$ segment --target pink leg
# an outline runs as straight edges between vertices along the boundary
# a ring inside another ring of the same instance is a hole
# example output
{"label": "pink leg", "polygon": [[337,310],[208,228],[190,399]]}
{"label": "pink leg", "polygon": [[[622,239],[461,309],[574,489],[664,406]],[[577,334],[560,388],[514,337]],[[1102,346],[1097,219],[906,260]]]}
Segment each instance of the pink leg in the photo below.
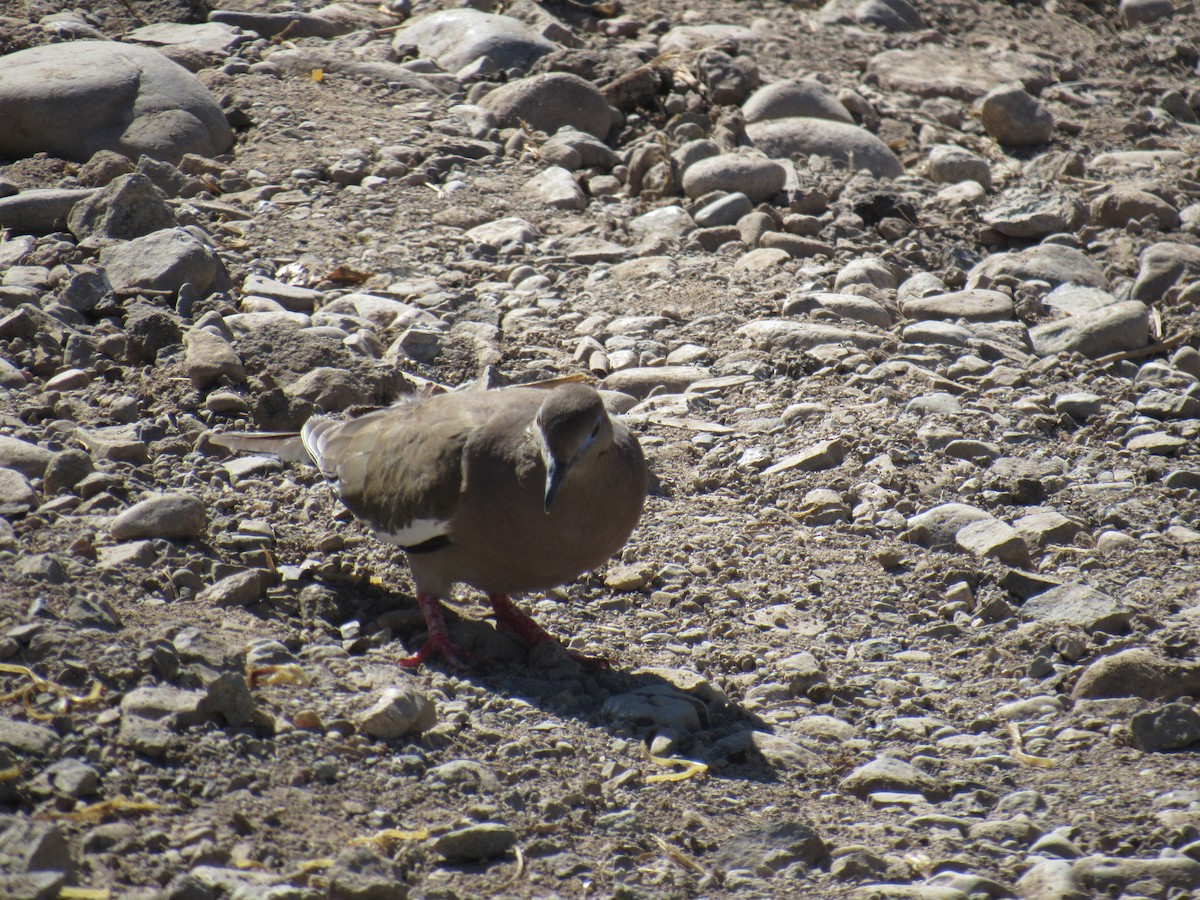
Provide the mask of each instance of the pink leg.
{"label": "pink leg", "polygon": [[479,655],[455,646],[449,634],[438,597],[418,592],[417,601],[428,628],[428,637],[426,643],[413,655],[397,660],[398,665],[408,668],[414,668],[425,662],[434,655],[438,655],[450,665],[457,668],[466,668],[463,660],[472,659],[478,661],[484,659]]}
{"label": "pink leg", "polygon": [[[522,610],[505,594],[489,594],[489,599],[495,613],[498,626],[512,633],[527,650],[544,643],[560,643],[557,639],[543,629],[535,620]],[[567,654],[574,660],[583,664],[605,668],[611,668],[612,662],[606,659],[590,657],[577,651],[567,649]]]}

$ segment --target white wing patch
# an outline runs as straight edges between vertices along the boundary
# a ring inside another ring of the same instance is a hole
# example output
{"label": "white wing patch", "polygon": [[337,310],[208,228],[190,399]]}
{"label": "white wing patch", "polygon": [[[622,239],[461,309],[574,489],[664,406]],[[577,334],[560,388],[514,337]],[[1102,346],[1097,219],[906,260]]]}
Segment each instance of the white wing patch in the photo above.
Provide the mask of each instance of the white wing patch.
{"label": "white wing patch", "polygon": [[430,519],[416,519],[403,528],[392,532],[375,531],[375,536],[381,540],[402,547],[413,547],[433,539],[447,535],[449,531],[449,522],[444,520]]}

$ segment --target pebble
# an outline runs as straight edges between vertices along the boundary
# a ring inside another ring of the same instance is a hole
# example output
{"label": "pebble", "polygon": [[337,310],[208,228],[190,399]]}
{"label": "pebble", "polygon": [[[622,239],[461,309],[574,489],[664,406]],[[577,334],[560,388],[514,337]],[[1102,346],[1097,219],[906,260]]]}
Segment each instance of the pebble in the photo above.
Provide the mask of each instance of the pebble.
{"label": "pebble", "polygon": [[428,697],[412,686],[398,686],[384,689],[371,704],[356,717],[357,725],[366,735],[385,740],[392,740],[411,734],[419,734],[436,725],[437,717],[434,705]]}

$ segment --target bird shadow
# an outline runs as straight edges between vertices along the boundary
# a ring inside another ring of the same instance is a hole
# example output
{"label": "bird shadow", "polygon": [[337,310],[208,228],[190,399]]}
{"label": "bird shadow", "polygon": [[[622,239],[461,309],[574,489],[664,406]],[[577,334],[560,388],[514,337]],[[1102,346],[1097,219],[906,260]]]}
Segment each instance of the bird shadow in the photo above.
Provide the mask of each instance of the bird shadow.
{"label": "bird shadow", "polygon": [[[518,698],[548,714],[621,739],[642,741],[647,751],[657,742],[663,755],[684,761],[695,760],[705,763],[711,776],[742,781],[771,783],[778,780],[777,769],[810,765],[815,772],[824,768],[816,753],[775,734],[772,726],[731,698],[709,678],[694,669],[646,666],[627,668],[617,663],[607,666],[576,662],[560,645],[541,645],[529,651],[490,621],[462,616],[451,606],[444,611],[451,636],[461,648],[488,660],[460,669],[436,659],[421,665],[449,674],[498,695]],[[400,643],[411,651],[423,642],[423,625],[414,603],[397,603],[397,595],[381,587],[356,596],[352,616],[373,632],[375,645],[396,650],[397,659],[405,655]]]}

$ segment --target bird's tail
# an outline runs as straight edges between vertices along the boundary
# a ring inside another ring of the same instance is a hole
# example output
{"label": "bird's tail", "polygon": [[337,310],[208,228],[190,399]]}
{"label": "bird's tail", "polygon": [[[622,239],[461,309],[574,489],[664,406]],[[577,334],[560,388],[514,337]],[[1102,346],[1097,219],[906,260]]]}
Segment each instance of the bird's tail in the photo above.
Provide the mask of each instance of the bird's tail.
{"label": "bird's tail", "polygon": [[302,438],[301,432],[226,432],[212,435],[211,443],[234,451],[267,454],[275,456],[284,462],[295,463],[313,464],[313,460]]}

